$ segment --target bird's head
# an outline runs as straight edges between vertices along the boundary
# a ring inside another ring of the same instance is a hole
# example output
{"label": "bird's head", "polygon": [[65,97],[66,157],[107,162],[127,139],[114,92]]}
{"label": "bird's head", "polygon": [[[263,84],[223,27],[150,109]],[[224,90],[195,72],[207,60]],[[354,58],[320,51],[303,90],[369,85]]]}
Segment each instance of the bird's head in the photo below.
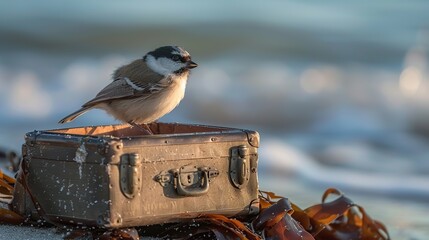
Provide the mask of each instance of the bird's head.
{"label": "bird's head", "polygon": [[175,74],[179,75],[188,72],[189,70],[198,66],[196,63],[191,60],[191,56],[187,51],[180,47],[176,46],[164,46],[156,49],[152,51],[147,53],[143,58],[151,69],[157,73],[165,76],[166,75]]}

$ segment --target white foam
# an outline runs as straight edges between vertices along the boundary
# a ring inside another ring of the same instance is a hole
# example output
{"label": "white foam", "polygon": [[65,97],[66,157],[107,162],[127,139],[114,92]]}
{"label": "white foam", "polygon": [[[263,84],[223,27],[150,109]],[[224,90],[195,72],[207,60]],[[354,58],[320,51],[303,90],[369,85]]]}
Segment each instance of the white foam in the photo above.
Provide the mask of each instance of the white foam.
{"label": "white foam", "polygon": [[396,195],[404,197],[408,195],[411,197],[417,197],[429,198],[429,177],[406,172],[402,174],[396,173],[392,173],[389,171],[361,171],[350,168],[339,168],[331,167],[318,163],[315,159],[283,141],[276,139],[264,139],[264,144],[260,152],[260,164],[263,169],[275,169],[277,173],[294,174],[304,179],[309,183],[326,187],[336,187],[342,189],[350,189],[358,191],[388,194]]}
{"label": "white foam", "polygon": [[6,105],[8,110],[8,115],[14,115],[19,117],[23,117],[42,118],[46,117],[51,113],[53,105],[53,100],[50,95],[46,90],[40,83],[40,81],[35,73],[30,71],[24,71],[17,74],[12,81],[5,84],[4,83],[5,93],[7,97]]}

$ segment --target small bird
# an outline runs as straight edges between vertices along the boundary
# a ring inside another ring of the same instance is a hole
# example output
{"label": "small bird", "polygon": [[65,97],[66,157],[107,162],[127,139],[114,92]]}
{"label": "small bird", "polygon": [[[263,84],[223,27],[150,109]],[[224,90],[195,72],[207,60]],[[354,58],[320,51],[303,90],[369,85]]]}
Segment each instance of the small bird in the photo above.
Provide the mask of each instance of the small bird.
{"label": "small bird", "polygon": [[151,123],[157,120],[174,109],[180,102],[184,96],[187,80],[191,69],[198,66],[191,58],[190,54],[181,47],[173,46],[163,46],[149,52],[141,59],[135,60],[129,64],[118,68],[113,74],[113,81],[99,92],[93,99],[82,105],[81,109],[67,116],[58,122],[61,124],[72,121],[89,110],[96,108],[104,110],[117,119],[133,126],[138,127],[148,134],[153,134],[146,124]]}

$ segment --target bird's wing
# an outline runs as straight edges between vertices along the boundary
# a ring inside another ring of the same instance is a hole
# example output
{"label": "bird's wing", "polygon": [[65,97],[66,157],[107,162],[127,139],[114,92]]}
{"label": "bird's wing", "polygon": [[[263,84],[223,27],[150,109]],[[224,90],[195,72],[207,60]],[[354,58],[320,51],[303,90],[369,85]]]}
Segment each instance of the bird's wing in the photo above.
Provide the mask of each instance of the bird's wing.
{"label": "bird's wing", "polygon": [[107,102],[112,100],[121,99],[141,97],[146,98],[155,94],[161,91],[167,87],[167,85],[161,82],[148,82],[144,84],[137,84],[133,81],[127,78],[117,78],[98,93],[96,97],[84,104],[82,107],[94,106],[95,105],[102,102]]}
{"label": "bird's wing", "polygon": [[114,81],[108,85],[98,93],[96,97],[83,105],[83,107],[92,106],[102,102],[106,102],[117,99],[144,97],[149,97],[166,88],[169,84],[169,78],[162,75],[158,74],[151,70],[143,60],[139,59],[121,67],[116,70],[113,77]]}

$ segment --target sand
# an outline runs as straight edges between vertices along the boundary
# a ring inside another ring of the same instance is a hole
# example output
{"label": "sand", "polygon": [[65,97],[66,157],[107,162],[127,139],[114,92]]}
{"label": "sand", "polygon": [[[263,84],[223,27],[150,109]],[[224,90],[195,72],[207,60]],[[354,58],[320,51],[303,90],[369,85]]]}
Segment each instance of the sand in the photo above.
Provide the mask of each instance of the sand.
{"label": "sand", "polygon": [[52,240],[63,239],[64,233],[58,232],[56,228],[39,228],[28,226],[1,225],[0,226],[0,240],[12,240],[16,239],[23,240]]}

